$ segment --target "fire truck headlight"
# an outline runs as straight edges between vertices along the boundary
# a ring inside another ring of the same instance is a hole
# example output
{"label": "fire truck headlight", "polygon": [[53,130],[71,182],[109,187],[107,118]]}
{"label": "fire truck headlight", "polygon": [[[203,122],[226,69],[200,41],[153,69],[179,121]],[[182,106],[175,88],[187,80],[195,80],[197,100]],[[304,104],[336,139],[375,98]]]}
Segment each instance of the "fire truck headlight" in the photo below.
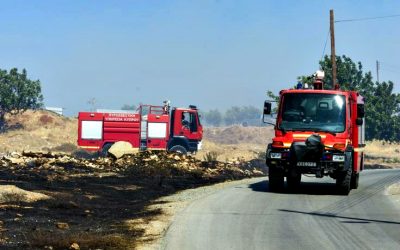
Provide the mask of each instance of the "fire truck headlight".
{"label": "fire truck headlight", "polygon": [[281,153],[275,153],[271,152],[270,154],[270,158],[273,159],[281,159]]}
{"label": "fire truck headlight", "polygon": [[333,155],[332,160],[332,161],[337,162],[344,162],[345,160],[345,156],[343,155]]}

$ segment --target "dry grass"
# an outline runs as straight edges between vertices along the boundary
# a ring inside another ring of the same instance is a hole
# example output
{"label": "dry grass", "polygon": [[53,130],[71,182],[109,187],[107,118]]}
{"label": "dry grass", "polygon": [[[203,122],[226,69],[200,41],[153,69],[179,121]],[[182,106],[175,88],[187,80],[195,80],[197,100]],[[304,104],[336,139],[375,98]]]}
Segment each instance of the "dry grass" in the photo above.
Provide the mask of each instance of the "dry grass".
{"label": "dry grass", "polygon": [[0,200],[5,203],[21,203],[21,202],[26,200],[26,195],[22,193],[9,192],[1,194],[1,196]]}
{"label": "dry grass", "polygon": [[31,243],[30,246],[43,248],[45,246],[50,246],[54,249],[69,249],[73,243],[77,243],[81,249],[134,249],[134,242],[132,238],[127,235],[115,234],[84,233],[86,232],[79,233],[66,231],[55,232],[43,231],[37,231],[30,233],[27,237]]}
{"label": "dry grass", "polygon": [[16,203],[27,202],[25,203],[35,202],[41,200],[46,200],[50,198],[50,197],[38,192],[31,192],[20,188],[14,185],[0,185],[0,203]]}
{"label": "dry grass", "polygon": [[243,144],[266,145],[270,141],[273,136],[274,132],[272,126],[264,127],[244,127],[237,125],[234,126],[226,127],[206,128],[204,132],[204,138],[215,143],[220,144],[228,145]]}
{"label": "dry grass", "polygon": [[203,139],[203,149],[196,154],[196,158],[203,160],[209,152],[214,152],[217,156],[217,160],[226,162],[231,161],[235,161],[239,159],[242,160],[250,160],[255,158],[255,155],[257,155],[261,152],[265,152],[266,146],[268,144],[252,144],[248,143],[234,144],[223,144],[225,145],[218,144],[207,139]]}
{"label": "dry grass", "polygon": [[231,126],[233,127],[206,128],[204,132],[203,149],[196,154],[196,158],[201,159],[206,159],[211,152],[217,155],[217,160],[222,161],[229,161],[229,162],[241,160],[249,161],[257,157],[265,152],[267,144],[272,140],[273,134],[273,127],[253,127]]}
{"label": "dry grass", "polygon": [[367,159],[371,160],[378,159],[384,160],[385,159],[391,159],[395,164],[395,162],[400,163],[400,143],[394,143],[382,141],[375,140],[373,141],[367,142],[366,148],[365,149],[365,153],[367,157]]}
{"label": "dry grass", "polygon": [[[6,118],[10,129],[5,133],[0,134],[0,152],[25,151],[48,151],[63,144],[70,145],[76,145],[77,135],[77,123],[76,119],[64,117],[48,111],[30,111],[30,110],[16,116],[7,116]],[[69,145],[68,150],[72,149]]]}

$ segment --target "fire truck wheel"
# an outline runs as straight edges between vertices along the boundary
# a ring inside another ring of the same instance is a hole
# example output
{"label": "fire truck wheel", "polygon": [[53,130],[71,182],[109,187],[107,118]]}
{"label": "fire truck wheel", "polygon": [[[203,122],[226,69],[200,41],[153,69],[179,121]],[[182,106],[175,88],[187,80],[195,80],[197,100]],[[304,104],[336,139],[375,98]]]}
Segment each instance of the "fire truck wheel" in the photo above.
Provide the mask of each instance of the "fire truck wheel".
{"label": "fire truck wheel", "polygon": [[351,181],[351,188],[353,189],[357,189],[359,185],[359,173],[353,173]]}
{"label": "fire truck wheel", "polygon": [[112,147],[113,143],[105,143],[103,147],[99,153],[99,156],[102,157],[107,157],[109,155],[108,150]]}
{"label": "fire truck wheel", "polygon": [[269,190],[273,192],[282,190],[284,186],[284,175],[282,170],[277,168],[271,167],[269,167]]}
{"label": "fire truck wheel", "polygon": [[184,154],[186,155],[187,153],[186,147],[185,149],[184,147],[180,145],[176,145],[174,146],[168,151],[173,152]]}
{"label": "fire truck wheel", "polygon": [[350,167],[348,170],[344,172],[339,174],[336,180],[336,183],[339,194],[346,195],[348,195],[351,189],[352,171],[352,170]]}
{"label": "fire truck wheel", "polygon": [[287,177],[287,182],[288,188],[292,191],[296,190],[300,185],[301,181],[301,174],[294,170],[292,170]]}

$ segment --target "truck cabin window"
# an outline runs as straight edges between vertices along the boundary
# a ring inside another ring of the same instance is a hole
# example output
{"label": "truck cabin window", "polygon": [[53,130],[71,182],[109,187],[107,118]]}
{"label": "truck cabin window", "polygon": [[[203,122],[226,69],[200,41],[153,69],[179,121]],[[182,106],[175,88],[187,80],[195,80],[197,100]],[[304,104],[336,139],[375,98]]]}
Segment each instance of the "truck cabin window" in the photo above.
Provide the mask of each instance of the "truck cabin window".
{"label": "truck cabin window", "polygon": [[345,98],[343,95],[327,94],[316,94],[308,93],[300,94],[285,94],[283,97],[283,101],[281,113],[281,121],[279,125],[280,129],[288,131],[292,130],[311,131],[323,131],[335,133],[343,132],[345,129],[345,121],[346,111]]}
{"label": "truck cabin window", "polygon": [[197,132],[197,117],[195,113],[187,112],[183,112],[182,115],[182,126],[187,129],[190,129],[190,132]]}

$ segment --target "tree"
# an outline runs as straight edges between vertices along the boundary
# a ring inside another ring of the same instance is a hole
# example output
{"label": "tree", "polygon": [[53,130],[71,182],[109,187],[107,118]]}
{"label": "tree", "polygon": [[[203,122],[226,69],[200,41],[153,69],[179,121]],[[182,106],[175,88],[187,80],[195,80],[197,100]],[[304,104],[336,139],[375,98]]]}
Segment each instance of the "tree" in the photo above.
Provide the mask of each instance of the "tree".
{"label": "tree", "polygon": [[[364,74],[361,62],[355,63],[348,57],[344,55],[336,57],[337,69],[337,81],[343,90],[354,90],[359,92],[365,99],[366,139],[396,140],[400,141],[400,95],[392,92],[394,83],[390,81],[386,82],[374,82],[370,71]],[[319,62],[321,69],[325,71],[325,88],[332,88],[332,67],[330,58],[326,55],[323,60]],[[304,83],[312,84],[312,76],[300,76],[299,79]]]}
{"label": "tree", "polygon": [[371,138],[392,141],[400,141],[400,95],[393,93],[393,82],[390,81],[388,82],[377,83],[373,91],[367,100],[366,107],[366,135]]}
{"label": "tree", "polygon": [[273,109],[272,111],[273,113],[277,113],[278,109],[279,100],[279,96],[274,94],[273,93],[272,91],[268,90],[267,93],[268,101],[275,102],[276,104]]}
{"label": "tree", "polygon": [[241,108],[237,106],[234,106],[226,110],[224,117],[224,121],[226,125],[231,125],[240,123],[240,116]]}
{"label": "tree", "polygon": [[256,120],[257,124],[260,120],[261,114],[261,110],[253,106],[242,106],[244,107],[233,106],[226,111],[224,116],[225,124],[228,125],[238,124],[249,123],[254,124]]}
{"label": "tree", "polygon": [[43,97],[41,93],[41,85],[39,80],[34,81],[27,78],[27,72],[24,68],[20,74],[17,68],[12,68],[9,72],[0,69],[0,130],[4,130],[6,124],[5,121],[5,115],[8,114],[15,115],[23,112],[29,109],[37,109],[42,107]]}
{"label": "tree", "polygon": [[222,117],[223,119],[221,112],[217,109],[213,109],[215,110],[210,110],[202,115],[204,116],[206,122],[211,125],[214,126],[220,126],[222,122]]}
{"label": "tree", "polygon": [[131,110],[135,111],[137,109],[136,105],[132,105],[124,104],[121,108],[121,110]]}

